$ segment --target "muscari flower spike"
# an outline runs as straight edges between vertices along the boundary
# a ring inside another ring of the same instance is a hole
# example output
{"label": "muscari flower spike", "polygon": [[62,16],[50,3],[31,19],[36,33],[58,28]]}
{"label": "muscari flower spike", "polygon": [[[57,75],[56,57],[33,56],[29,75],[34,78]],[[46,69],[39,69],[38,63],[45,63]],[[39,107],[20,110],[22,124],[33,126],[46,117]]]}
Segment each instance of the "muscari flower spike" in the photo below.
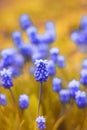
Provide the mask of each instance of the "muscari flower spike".
{"label": "muscari flower spike", "polygon": [[69,103],[70,99],[70,95],[69,90],[65,89],[61,89],[63,90],[59,91],[59,97],[61,102],[64,103]]}
{"label": "muscari flower spike", "polygon": [[41,82],[46,82],[48,77],[48,73],[47,64],[48,64],[46,60],[45,60],[39,59],[41,60],[36,60],[35,65],[35,70],[34,74],[36,81]]}
{"label": "muscari flower spike", "polygon": [[3,87],[7,89],[8,89],[13,86],[12,77],[12,73],[9,69],[5,69],[4,67],[4,69],[0,71],[1,78],[2,84]]}
{"label": "muscari flower spike", "polygon": [[57,62],[57,58],[59,53],[59,49],[57,48],[51,48],[50,51],[50,58],[55,64]]}
{"label": "muscari flower spike", "polygon": [[40,44],[36,47],[38,47],[38,52],[40,53],[41,57],[41,59],[46,59],[48,55],[48,51],[49,49],[48,45],[43,43],[44,44]]}
{"label": "muscari flower spike", "polygon": [[7,68],[12,72],[12,77],[17,77],[22,74],[22,69],[16,66],[12,66]]}
{"label": "muscari flower spike", "polygon": [[71,36],[71,40],[75,43],[80,51],[80,52],[85,53],[87,52],[87,16],[83,16],[85,17],[82,17],[80,24],[80,28],[79,29],[74,31],[75,32],[72,32]]}
{"label": "muscari flower spike", "polygon": [[26,30],[26,33],[31,43],[37,45],[39,42],[37,36],[37,28],[34,26],[32,26]]}
{"label": "muscari flower spike", "polygon": [[49,74],[49,76],[54,76],[56,74],[56,70],[55,63],[51,60],[48,61],[48,66],[47,66]]}
{"label": "muscari flower spike", "polygon": [[73,80],[69,82],[68,87],[70,92],[70,96],[73,98],[75,98],[75,94],[78,90],[79,92],[80,86],[80,82],[76,80]]}
{"label": "muscari flower spike", "polygon": [[16,49],[12,48],[7,48],[9,49],[5,49],[1,51],[2,60],[3,64],[3,67],[7,67],[13,65],[14,63],[15,54],[17,53]]}
{"label": "muscari flower spike", "polygon": [[46,123],[46,119],[42,116],[38,116],[36,119],[37,125],[38,123],[37,128],[40,130],[44,130],[46,128],[45,121]]}
{"label": "muscari flower spike", "polygon": [[29,58],[32,54],[32,46],[29,44],[24,44],[20,46],[19,50],[24,57]]}
{"label": "muscari flower spike", "polygon": [[19,101],[19,107],[22,109],[26,109],[29,105],[29,98],[26,94],[22,94],[21,96],[20,94]]}
{"label": "muscari flower spike", "polygon": [[6,106],[7,104],[6,96],[5,95],[0,93],[0,105]]}
{"label": "muscari flower spike", "polygon": [[17,31],[16,31],[12,33],[12,38],[13,42],[15,45],[16,46],[19,48],[22,44],[23,45],[22,35],[21,32]]}
{"label": "muscari flower spike", "polygon": [[82,83],[85,87],[87,84],[87,69],[82,69],[80,73],[80,79],[81,85]]}
{"label": "muscari flower spike", "polygon": [[46,43],[49,43],[47,44],[54,42],[56,39],[56,34],[55,25],[52,21],[48,21],[48,23],[47,21],[45,25],[46,31],[44,34],[44,36]]}
{"label": "muscari flower spike", "polygon": [[64,68],[66,65],[65,61],[65,57],[60,55],[57,57],[57,64],[59,68]]}
{"label": "muscari flower spike", "polygon": [[87,97],[86,92],[83,91],[83,92],[79,90],[80,91],[76,92],[75,101],[76,103],[79,108],[83,108],[86,107],[87,103]]}
{"label": "muscari flower spike", "polygon": [[40,60],[41,58],[41,56],[39,52],[35,52],[32,56],[32,60],[33,64],[36,60]]}
{"label": "muscari flower spike", "polygon": [[28,29],[31,25],[32,27],[32,21],[30,19],[29,15],[25,14],[24,14],[20,16],[19,20],[21,28],[24,30]]}
{"label": "muscari flower spike", "polygon": [[53,86],[53,91],[58,92],[62,89],[62,84],[61,86],[62,80],[59,78],[53,78],[52,82]]}

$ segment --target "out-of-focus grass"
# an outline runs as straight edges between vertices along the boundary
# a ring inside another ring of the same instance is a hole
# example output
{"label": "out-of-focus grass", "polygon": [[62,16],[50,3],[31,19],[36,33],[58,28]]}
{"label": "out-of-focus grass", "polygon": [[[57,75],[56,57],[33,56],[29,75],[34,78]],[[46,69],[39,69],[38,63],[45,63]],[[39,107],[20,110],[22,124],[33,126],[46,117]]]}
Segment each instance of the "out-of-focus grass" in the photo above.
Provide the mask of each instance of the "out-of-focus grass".
{"label": "out-of-focus grass", "polygon": [[[67,67],[63,70],[59,69],[58,70],[57,76],[63,78],[64,80],[63,86],[67,88],[67,82],[73,78],[75,78],[79,79],[79,73],[81,66],[81,62],[84,57],[86,57],[86,54],[81,54],[76,48],[75,44],[71,42],[69,37],[70,33],[74,28],[78,28],[78,26],[81,16],[87,13],[87,4],[86,0],[33,0],[25,0],[27,1],[21,0],[0,0],[0,50],[9,47],[13,47],[12,41],[11,38],[11,33],[15,30],[20,30],[19,25],[18,19],[21,14],[24,13],[28,13],[30,16],[33,22],[40,30],[40,32],[44,30],[44,24],[45,22],[50,20],[54,21],[56,25],[57,35],[57,39],[53,45],[51,45],[57,47],[60,49],[61,53],[62,54],[66,56],[67,63]],[[7,107],[1,107],[0,105],[0,130],[17,130],[16,126],[21,124],[22,118],[25,120],[23,126],[19,126],[21,130],[32,130],[36,129],[35,119],[37,115],[38,94],[39,88],[39,83],[36,83],[35,79],[30,74],[29,76],[28,71],[26,68],[26,74],[24,74],[16,79],[14,79],[14,87],[12,88],[14,95],[17,100],[21,93],[25,93],[29,95],[30,97],[30,105],[28,109],[23,113],[20,111],[18,112],[20,113],[19,117],[15,115],[15,108],[8,90],[1,88],[1,92],[5,93],[7,95],[8,99],[8,103]],[[55,123],[61,111],[61,105],[58,98],[58,95],[53,92],[52,91],[52,87],[51,80],[50,78],[46,84],[45,83],[43,89],[43,93],[41,107],[41,114],[45,115],[47,122],[47,130],[52,130]],[[59,128],[59,130],[81,130],[85,127],[87,128],[87,119],[86,117],[84,122],[83,118],[84,120],[84,110],[80,110],[74,105],[71,111],[63,121]],[[84,124],[82,129],[80,124]],[[24,39],[26,39],[25,36]],[[76,49],[77,51],[75,52]]]}

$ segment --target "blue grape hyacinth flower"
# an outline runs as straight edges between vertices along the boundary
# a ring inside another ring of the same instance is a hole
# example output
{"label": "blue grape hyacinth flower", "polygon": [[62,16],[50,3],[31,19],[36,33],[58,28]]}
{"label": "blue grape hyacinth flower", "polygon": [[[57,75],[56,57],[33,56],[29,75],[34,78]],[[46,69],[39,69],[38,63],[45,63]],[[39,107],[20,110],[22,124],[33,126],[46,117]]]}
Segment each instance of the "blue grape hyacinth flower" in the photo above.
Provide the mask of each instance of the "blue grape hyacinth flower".
{"label": "blue grape hyacinth flower", "polygon": [[64,68],[66,66],[65,57],[60,55],[57,57],[57,64],[59,68]]}
{"label": "blue grape hyacinth flower", "polygon": [[35,52],[32,56],[32,60],[34,64],[36,60],[40,60],[41,58],[41,56],[39,52]]}
{"label": "blue grape hyacinth flower", "polygon": [[7,100],[5,95],[0,93],[0,105],[6,106],[7,104]]}
{"label": "blue grape hyacinth flower", "polygon": [[37,125],[38,123],[37,128],[40,130],[44,130],[46,128],[45,121],[46,123],[46,119],[42,116],[38,116],[36,119]]}
{"label": "blue grape hyacinth flower", "polygon": [[32,54],[32,46],[29,44],[22,44],[24,45],[20,46],[19,50],[20,52],[25,58],[29,58]]}
{"label": "blue grape hyacinth flower", "polygon": [[73,98],[75,98],[75,94],[78,90],[79,92],[80,86],[80,82],[76,80],[73,80],[69,82],[68,87],[70,92],[70,96]]}
{"label": "blue grape hyacinth flower", "polygon": [[57,48],[51,48],[50,51],[50,58],[55,64],[57,62],[57,58],[59,53],[59,49]]}
{"label": "blue grape hyacinth flower", "polygon": [[49,22],[46,22],[45,27],[46,29],[46,33],[45,31],[44,36],[46,40],[46,41],[48,44],[54,42],[56,39],[56,32],[55,25],[52,21],[48,21]]}
{"label": "blue grape hyacinth flower", "polygon": [[24,14],[20,16],[19,20],[21,28],[24,30],[28,29],[31,25],[32,27],[32,21],[30,19],[29,15],[25,14]]}
{"label": "blue grape hyacinth flower", "polygon": [[22,69],[16,66],[12,66],[8,68],[12,73],[12,77],[17,77],[22,74]]}
{"label": "blue grape hyacinth flower", "polygon": [[61,102],[65,104],[65,103],[69,103],[70,99],[70,95],[69,90],[65,89],[61,89],[63,90],[59,91],[59,98]]}
{"label": "blue grape hyacinth flower", "polygon": [[77,30],[73,32],[72,32],[71,36],[71,40],[75,43],[80,51],[80,52],[85,53],[87,52],[87,27],[86,29],[78,30]]}
{"label": "blue grape hyacinth flower", "polygon": [[48,64],[46,60],[39,59],[41,60],[36,60],[35,63],[35,70],[34,74],[36,81],[41,82],[46,82],[48,78],[49,73],[48,75],[47,63]]}
{"label": "blue grape hyacinth flower", "polygon": [[62,81],[60,78],[53,78],[52,82],[53,86],[53,91],[58,92],[62,89],[62,83],[61,85]]}
{"label": "blue grape hyacinth flower", "polygon": [[41,57],[41,59],[46,59],[48,55],[48,51],[49,49],[48,45],[43,43],[44,44],[40,44],[36,47],[38,47],[38,52],[40,53]]}
{"label": "blue grape hyacinth flower", "polygon": [[1,51],[2,60],[3,64],[3,68],[10,66],[14,64],[14,59],[17,52],[16,49],[12,48],[7,48],[9,49],[5,49]]}
{"label": "blue grape hyacinth flower", "polygon": [[80,73],[80,79],[81,85],[82,83],[85,87],[87,84],[87,69],[82,69]]}
{"label": "blue grape hyacinth flower", "polygon": [[46,31],[50,30],[54,30],[55,29],[55,25],[54,22],[50,21],[46,22],[45,25]]}
{"label": "blue grape hyacinth flower", "polygon": [[51,60],[48,61],[48,66],[47,66],[49,74],[49,76],[54,76],[56,74],[56,70],[55,63]]}
{"label": "blue grape hyacinth flower", "polygon": [[27,35],[31,43],[37,45],[39,42],[37,36],[37,28],[34,26],[32,26],[26,30]]}
{"label": "blue grape hyacinth flower", "polygon": [[4,67],[4,69],[0,71],[1,78],[2,86],[7,89],[8,89],[13,86],[12,77],[12,73],[9,69],[5,69]]}
{"label": "blue grape hyacinth flower", "polygon": [[17,67],[22,68],[24,65],[25,60],[23,56],[22,55],[18,53],[18,54],[15,55],[14,62],[14,66]]}
{"label": "blue grape hyacinth flower", "polygon": [[18,102],[19,100],[19,107],[22,109],[26,109],[29,105],[29,97],[25,94],[21,94],[23,95],[20,95]]}
{"label": "blue grape hyacinth flower", "polygon": [[87,103],[87,96],[85,91],[83,91],[83,92],[79,90],[80,91],[76,92],[75,101],[77,105],[79,108],[83,108],[86,107]]}
{"label": "blue grape hyacinth flower", "polygon": [[16,31],[12,33],[12,39],[15,46],[19,48],[22,44],[23,45],[22,35],[21,32],[17,31]]}

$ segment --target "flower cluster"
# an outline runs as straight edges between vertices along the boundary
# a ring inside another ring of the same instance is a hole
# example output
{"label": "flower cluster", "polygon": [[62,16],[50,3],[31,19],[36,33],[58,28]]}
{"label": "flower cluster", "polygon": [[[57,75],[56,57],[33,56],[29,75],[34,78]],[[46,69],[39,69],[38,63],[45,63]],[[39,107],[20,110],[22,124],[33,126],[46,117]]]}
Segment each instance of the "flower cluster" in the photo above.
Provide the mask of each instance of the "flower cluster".
{"label": "flower cluster", "polygon": [[78,80],[72,79],[74,80],[69,81],[68,86],[67,84],[68,88],[66,89],[65,90],[61,84],[63,81],[62,79],[58,78],[57,77],[53,78],[52,82],[53,88],[52,88],[54,92],[57,92],[58,93],[60,102],[66,104],[66,103],[70,103],[71,99],[73,102],[74,100],[76,104],[79,108],[83,108],[87,106],[87,95],[85,91],[86,90],[82,91],[80,86],[82,85],[86,87],[87,83],[87,59],[84,59],[82,63],[82,69],[80,73],[80,79]]}

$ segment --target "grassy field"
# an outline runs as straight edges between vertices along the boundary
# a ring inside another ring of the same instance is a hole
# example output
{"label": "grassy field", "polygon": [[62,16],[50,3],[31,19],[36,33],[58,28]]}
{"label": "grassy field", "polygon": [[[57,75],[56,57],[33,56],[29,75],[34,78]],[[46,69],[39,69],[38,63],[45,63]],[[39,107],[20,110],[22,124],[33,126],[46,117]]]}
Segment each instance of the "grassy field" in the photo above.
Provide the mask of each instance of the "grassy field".
{"label": "grassy field", "polygon": [[[63,86],[67,88],[67,82],[73,78],[79,79],[81,64],[82,60],[87,56],[87,54],[83,54],[79,52],[75,44],[70,41],[70,33],[79,26],[80,19],[83,15],[87,14],[87,1],[85,0],[31,0],[0,0],[0,50],[1,50],[8,47],[13,47],[13,45],[11,37],[11,33],[15,30],[20,30],[22,31],[19,26],[19,21],[18,19],[21,14],[26,13],[30,16],[34,24],[39,28],[40,32],[44,31],[44,23],[47,21],[51,20],[55,22],[56,26],[57,35],[57,39],[54,44],[53,42],[53,47],[58,47],[60,50],[61,54],[66,56],[67,66],[64,70],[58,69],[58,73],[55,75],[64,79],[64,83]],[[29,95],[30,99],[30,105],[28,109],[23,113],[22,111],[18,110],[19,112],[19,117],[15,112],[15,108],[9,93],[9,91],[2,88],[0,88],[1,90],[0,91],[6,94],[8,98],[8,103],[7,107],[4,107],[0,106],[0,130],[35,130],[36,128],[35,119],[37,115],[37,110],[39,85],[32,76],[28,74],[28,65],[25,69],[25,73],[19,77],[15,79],[14,80],[14,86],[12,89],[14,94],[17,100],[21,93],[25,93]],[[46,84],[44,84],[41,108],[41,114],[43,114],[46,118],[47,122],[47,126],[46,130],[53,130],[54,125],[61,111],[61,105],[58,98],[58,95],[53,92],[52,89],[51,79],[50,78]],[[63,117],[58,121],[59,125],[58,130],[86,130],[87,126],[87,119],[86,115],[84,118],[84,111],[87,116],[87,112],[84,110],[80,110],[74,105],[70,113]],[[27,36],[23,35],[24,40],[27,41]],[[80,125],[83,124],[83,126]],[[48,95],[49,92],[49,97]]]}

